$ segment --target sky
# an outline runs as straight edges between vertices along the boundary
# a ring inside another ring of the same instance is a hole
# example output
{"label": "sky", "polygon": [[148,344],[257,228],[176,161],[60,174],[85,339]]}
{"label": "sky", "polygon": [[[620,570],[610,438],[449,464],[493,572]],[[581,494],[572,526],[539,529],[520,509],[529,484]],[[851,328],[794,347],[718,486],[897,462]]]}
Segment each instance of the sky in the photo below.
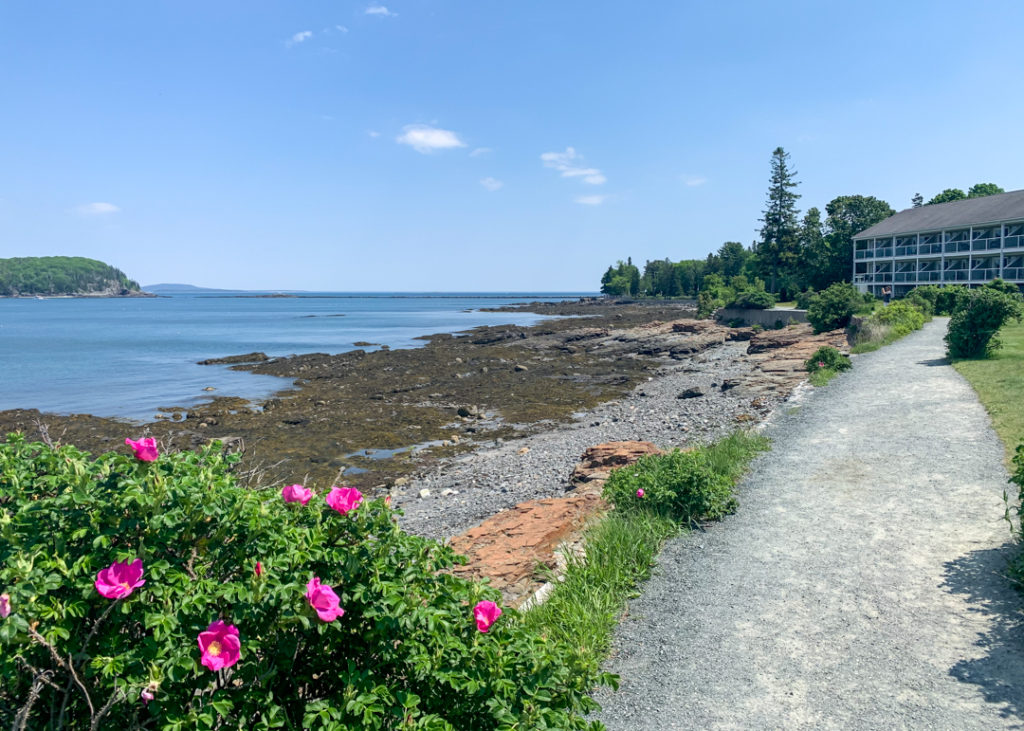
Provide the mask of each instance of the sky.
{"label": "sky", "polygon": [[1024,7],[1020,0],[929,1],[607,2],[600,0],[387,0],[383,2],[223,0],[54,0],[43,3],[0,0],[0,256],[84,255],[111,263],[142,283],[177,282],[210,287],[344,291],[596,291],[603,271],[618,259],[702,258],[726,241],[754,242],[765,203],[773,148],[784,146],[798,175],[801,211],[844,194],[874,195],[900,211],[918,191],[927,199],[943,189],[993,181],[1008,190],[1024,189],[1024,56],[1019,49]]}

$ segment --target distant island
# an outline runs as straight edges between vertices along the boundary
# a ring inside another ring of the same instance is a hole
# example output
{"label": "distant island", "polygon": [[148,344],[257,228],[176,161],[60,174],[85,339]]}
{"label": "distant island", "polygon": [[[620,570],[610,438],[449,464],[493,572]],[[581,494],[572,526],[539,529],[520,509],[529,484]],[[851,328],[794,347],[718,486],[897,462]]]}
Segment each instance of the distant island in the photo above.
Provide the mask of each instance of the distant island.
{"label": "distant island", "polygon": [[242,292],[244,290],[237,290],[214,288],[201,287],[182,283],[160,283],[143,286],[141,290],[156,294],[185,294]]}
{"label": "distant island", "polygon": [[53,256],[49,257],[28,257],[0,259],[0,297],[81,296],[152,296],[140,289],[137,282],[128,278],[121,270],[99,261],[82,257]]}

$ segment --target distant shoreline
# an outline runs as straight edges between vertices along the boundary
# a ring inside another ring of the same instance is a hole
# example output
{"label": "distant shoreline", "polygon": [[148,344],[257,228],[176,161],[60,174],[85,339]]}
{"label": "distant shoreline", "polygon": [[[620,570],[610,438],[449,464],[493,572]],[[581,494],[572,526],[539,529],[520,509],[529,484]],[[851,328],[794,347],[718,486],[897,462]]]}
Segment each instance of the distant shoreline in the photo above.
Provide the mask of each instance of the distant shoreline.
{"label": "distant shoreline", "polygon": [[154,298],[161,295],[141,291],[124,294],[95,293],[57,294],[29,294],[7,295],[0,295],[0,299],[70,299],[93,298]]}

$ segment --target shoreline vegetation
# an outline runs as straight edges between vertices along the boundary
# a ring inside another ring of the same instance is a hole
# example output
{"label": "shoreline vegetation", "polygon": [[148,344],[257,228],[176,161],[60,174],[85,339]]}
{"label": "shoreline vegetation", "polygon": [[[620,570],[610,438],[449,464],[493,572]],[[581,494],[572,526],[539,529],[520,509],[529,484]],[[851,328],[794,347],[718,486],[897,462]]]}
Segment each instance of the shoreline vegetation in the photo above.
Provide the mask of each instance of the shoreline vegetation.
{"label": "shoreline vegetation", "polygon": [[156,295],[142,291],[138,283],[128,278],[121,270],[99,261],[83,257],[52,256],[48,257],[28,257],[0,259],[0,298],[63,298],[86,297],[152,297]]}

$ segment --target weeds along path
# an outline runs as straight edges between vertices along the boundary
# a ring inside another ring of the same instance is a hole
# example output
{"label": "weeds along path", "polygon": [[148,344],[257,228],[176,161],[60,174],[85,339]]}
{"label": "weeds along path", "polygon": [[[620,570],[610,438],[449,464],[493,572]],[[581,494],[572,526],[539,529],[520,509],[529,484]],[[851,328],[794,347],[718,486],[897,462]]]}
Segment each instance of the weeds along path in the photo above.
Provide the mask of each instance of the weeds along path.
{"label": "weeds along path", "polygon": [[610,731],[687,728],[987,729],[1024,727],[1024,600],[1002,575],[1013,547],[1003,515],[1003,450],[970,386],[944,361],[945,319],[937,319],[901,341],[855,360],[855,368],[809,396],[800,407],[780,417],[770,431],[774,450],[757,459],[739,490],[740,511],[722,522],[671,542],[660,557],[659,569],[618,630],[610,670],[622,675],[621,691],[599,695]]}

